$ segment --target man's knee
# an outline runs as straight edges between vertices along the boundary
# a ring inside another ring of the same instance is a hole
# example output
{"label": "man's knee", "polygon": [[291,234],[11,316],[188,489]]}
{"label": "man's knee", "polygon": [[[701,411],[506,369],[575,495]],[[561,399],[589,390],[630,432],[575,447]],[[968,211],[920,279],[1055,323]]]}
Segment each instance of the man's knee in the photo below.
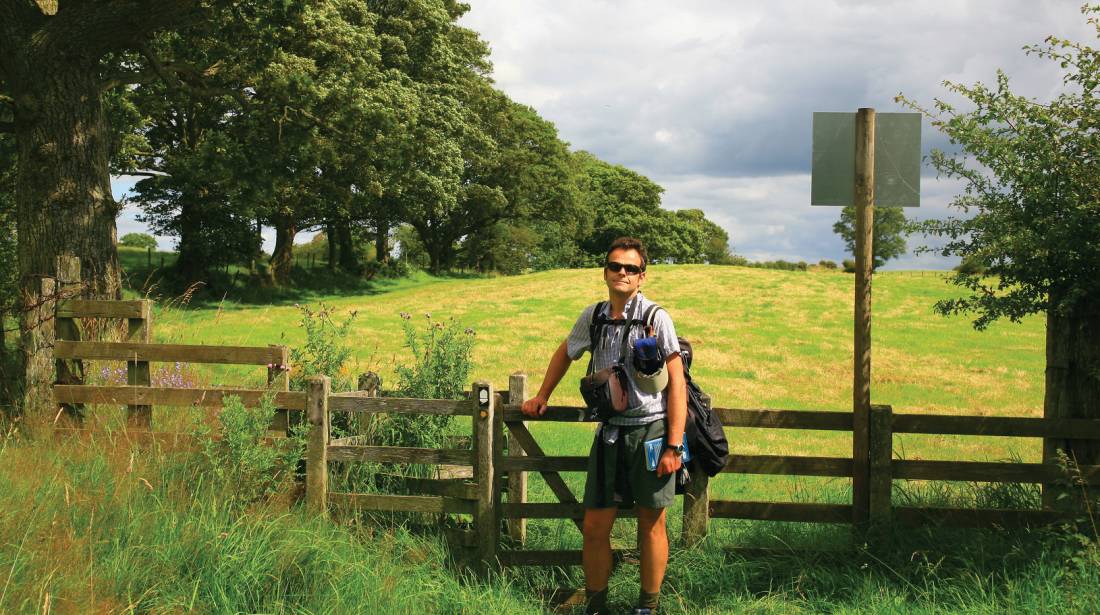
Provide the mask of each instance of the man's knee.
{"label": "man's knee", "polygon": [[617,510],[613,508],[608,509],[586,509],[582,527],[583,536],[586,541],[596,541],[609,539]]}
{"label": "man's knee", "polygon": [[640,534],[659,533],[664,533],[666,530],[666,520],[665,509],[656,509],[638,506],[638,526]]}

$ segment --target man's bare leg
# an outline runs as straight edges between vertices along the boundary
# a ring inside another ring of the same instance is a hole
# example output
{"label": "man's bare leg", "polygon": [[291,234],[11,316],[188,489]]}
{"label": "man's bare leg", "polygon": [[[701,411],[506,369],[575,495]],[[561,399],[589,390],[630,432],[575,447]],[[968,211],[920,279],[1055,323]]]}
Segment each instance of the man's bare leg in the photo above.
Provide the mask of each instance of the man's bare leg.
{"label": "man's bare leg", "polygon": [[610,536],[617,512],[616,507],[594,509],[586,508],[583,523],[583,541],[582,560],[585,577],[586,589],[593,590],[601,590],[607,588],[612,565],[612,552],[610,542]]}
{"label": "man's bare leg", "polygon": [[644,592],[651,593],[659,592],[666,569],[669,549],[666,527],[665,510],[649,508],[638,506],[638,535],[640,555],[640,564],[641,588]]}

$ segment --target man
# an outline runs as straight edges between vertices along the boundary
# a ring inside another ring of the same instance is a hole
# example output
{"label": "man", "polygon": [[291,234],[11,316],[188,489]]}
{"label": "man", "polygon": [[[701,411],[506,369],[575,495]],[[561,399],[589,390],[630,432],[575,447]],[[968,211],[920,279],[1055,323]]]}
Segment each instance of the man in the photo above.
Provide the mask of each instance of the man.
{"label": "man", "polygon": [[[655,310],[652,333],[663,359],[668,382],[664,389],[650,393],[637,386],[642,377],[626,368],[630,406],[600,425],[590,452],[584,500],[583,559],[588,613],[604,613],[612,561],[610,536],[619,506],[637,505],[641,562],[641,591],[636,615],[655,613],[668,556],[665,510],[675,497],[675,477],[682,464],[682,447],[687,410],[687,393],[679,346],[672,320],[664,310]],[[603,275],[609,298],[602,309],[607,318],[623,322],[606,324],[596,339],[590,339],[595,305],[585,308],[568,336],[552,355],[539,392],[521,406],[524,414],[534,417],[545,413],[549,397],[570,367],[587,350],[592,353],[592,371],[609,367],[624,357],[621,345],[624,341],[633,349],[634,342],[648,333],[636,323],[653,303],[639,292],[646,277],[647,257],[643,244],[635,238],[616,238],[607,253]],[[663,438],[655,471],[648,469],[644,442]],[[625,341],[623,327],[630,329]]]}

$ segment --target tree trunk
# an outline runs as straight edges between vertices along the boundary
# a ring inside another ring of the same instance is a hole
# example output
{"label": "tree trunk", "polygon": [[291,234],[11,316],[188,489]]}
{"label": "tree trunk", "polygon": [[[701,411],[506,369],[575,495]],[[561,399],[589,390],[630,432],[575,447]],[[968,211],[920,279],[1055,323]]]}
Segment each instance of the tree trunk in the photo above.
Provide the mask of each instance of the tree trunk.
{"label": "tree trunk", "polygon": [[178,257],[173,267],[176,276],[185,288],[197,281],[206,281],[210,266],[206,243],[201,236],[203,222],[201,212],[198,205],[183,198],[181,205],[181,209],[179,217],[179,236]]}
{"label": "tree trunk", "polygon": [[326,224],[326,240],[328,251],[328,269],[333,272],[336,271],[338,254],[337,253],[337,245],[335,239],[335,227],[333,223],[330,222]]}
{"label": "tree trunk", "polygon": [[85,297],[120,299],[120,285],[115,218],[118,208],[112,196],[108,168],[109,136],[99,90],[96,65],[59,55],[35,58],[36,68],[19,75],[10,75],[16,96],[15,118],[18,159],[16,198],[17,212],[18,258],[23,306],[21,329],[24,358],[24,411],[29,418],[52,418],[50,387],[53,381],[52,349],[55,335],[53,317],[42,310],[52,299],[45,281],[55,277],[57,257],[65,252],[80,256]]}
{"label": "tree trunk", "polygon": [[[1100,420],[1100,301],[1087,299],[1079,302],[1071,312],[1060,315],[1054,308],[1048,312],[1047,323],[1046,364],[1044,414],[1045,418],[1071,418]],[[1063,451],[1070,461],[1079,465],[1100,465],[1100,440],[1048,439],[1044,443],[1044,458],[1049,461],[1057,460],[1059,451]],[[1058,497],[1067,490],[1056,486],[1045,486],[1043,496],[1044,505],[1058,507],[1080,501],[1078,496],[1082,495],[1079,487],[1069,489],[1071,498]]]}
{"label": "tree trunk", "polygon": [[379,221],[376,226],[375,242],[376,252],[376,259],[379,263],[388,264],[390,261],[389,246],[389,235],[390,227],[389,222]]}
{"label": "tree trunk", "polygon": [[350,224],[347,220],[337,222],[335,226],[336,238],[339,244],[339,261],[340,269],[347,273],[356,274],[360,273],[360,265],[355,248],[351,230]]}
{"label": "tree trunk", "polygon": [[279,286],[288,282],[293,261],[294,238],[297,231],[296,223],[288,216],[279,215],[275,218],[276,242],[270,262],[270,269],[273,282]]}

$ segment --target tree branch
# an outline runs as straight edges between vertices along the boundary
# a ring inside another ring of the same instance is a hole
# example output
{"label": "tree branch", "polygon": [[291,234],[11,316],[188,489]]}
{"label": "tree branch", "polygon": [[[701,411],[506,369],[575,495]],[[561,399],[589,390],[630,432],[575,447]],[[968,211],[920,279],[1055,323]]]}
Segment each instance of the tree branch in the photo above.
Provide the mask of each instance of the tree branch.
{"label": "tree branch", "polygon": [[126,48],[140,43],[156,31],[185,24],[200,6],[198,0],[108,0],[103,2],[67,2],[61,5],[55,16],[48,18],[35,34],[38,50],[42,52],[55,53],[63,50],[78,52],[80,57],[91,58],[98,57],[107,52]]}
{"label": "tree branch", "polygon": [[5,104],[14,107],[16,103],[12,97],[6,95],[0,94],[0,104]]}
{"label": "tree branch", "polygon": [[0,122],[0,134],[15,134],[15,124],[12,122]]}

